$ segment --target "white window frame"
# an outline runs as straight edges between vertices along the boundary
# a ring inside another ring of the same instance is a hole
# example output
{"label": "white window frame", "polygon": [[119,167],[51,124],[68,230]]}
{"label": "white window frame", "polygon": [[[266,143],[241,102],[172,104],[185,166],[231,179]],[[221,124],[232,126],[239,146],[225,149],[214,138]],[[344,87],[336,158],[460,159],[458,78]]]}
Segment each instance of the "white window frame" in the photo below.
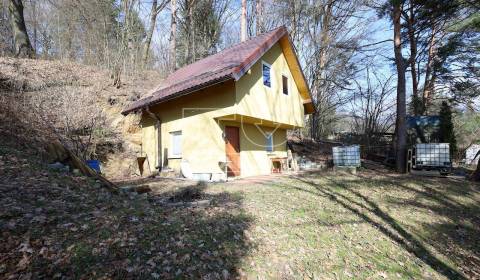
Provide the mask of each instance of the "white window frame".
{"label": "white window frame", "polygon": [[273,153],[274,151],[274,133],[272,132],[268,132],[264,135],[266,135],[266,151],[269,153]]}
{"label": "white window frame", "polygon": [[[169,158],[182,158],[182,131],[180,130],[176,131],[173,131],[168,134],[170,134],[170,138],[171,148],[169,154]],[[179,136],[178,135],[180,136],[180,141],[179,145],[180,145],[179,149],[179,153],[177,154],[174,153],[175,149],[174,150],[175,140],[175,136]]]}
{"label": "white window frame", "polygon": [[[262,60],[262,66],[261,70],[262,78],[262,84],[264,87],[272,89],[273,87],[274,82],[273,81],[273,69],[272,65]],[[264,82],[263,67],[264,65],[269,67],[270,71],[270,86],[265,85]]]}

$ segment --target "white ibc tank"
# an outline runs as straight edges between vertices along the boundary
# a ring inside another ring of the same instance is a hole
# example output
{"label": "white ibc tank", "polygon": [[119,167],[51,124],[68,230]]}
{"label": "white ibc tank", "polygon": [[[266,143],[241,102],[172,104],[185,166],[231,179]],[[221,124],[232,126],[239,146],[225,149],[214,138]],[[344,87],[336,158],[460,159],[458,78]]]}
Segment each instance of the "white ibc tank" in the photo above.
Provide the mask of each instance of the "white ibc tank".
{"label": "white ibc tank", "polygon": [[415,165],[420,166],[443,167],[451,165],[450,154],[449,143],[423,143],[421,144],[416,144],[415,149],[416,154],[415,155]]}
{"label": "white ibc tank", "polygon": [[333,147],[333,157],[334,165],[340,167],[356,167],[360,166],[361,163],[360,158],[360,146],[358,145],[354,145],[350,146],[338,147]]}

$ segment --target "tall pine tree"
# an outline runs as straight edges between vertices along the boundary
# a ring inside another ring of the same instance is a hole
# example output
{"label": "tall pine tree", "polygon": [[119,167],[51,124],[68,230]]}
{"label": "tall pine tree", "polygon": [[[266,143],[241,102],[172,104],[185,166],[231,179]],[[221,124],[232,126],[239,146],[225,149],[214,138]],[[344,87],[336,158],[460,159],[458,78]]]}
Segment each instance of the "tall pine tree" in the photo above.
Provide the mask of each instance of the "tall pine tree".
{"label": "tall pine tree", "polygon": [[456,144],[456,139],[454,131],[454,127],[452,119],[452,111],[450,106],[447,101],[443,101],[440,110],[439,114],[440,120],[439,135],[438,139],[439,139],[441,143],[450,143],[450,151],[451,155],[456,155],[457,149]]}

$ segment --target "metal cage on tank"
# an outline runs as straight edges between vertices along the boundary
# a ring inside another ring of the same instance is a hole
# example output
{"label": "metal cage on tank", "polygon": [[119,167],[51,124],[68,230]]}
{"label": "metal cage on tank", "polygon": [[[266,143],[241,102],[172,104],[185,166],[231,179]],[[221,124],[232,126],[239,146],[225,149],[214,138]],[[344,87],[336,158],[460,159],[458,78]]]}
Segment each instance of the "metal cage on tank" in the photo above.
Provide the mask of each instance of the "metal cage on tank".
{"label": "metal cage on tank", "polygon": [[416,144],[414,151],[414,162],[413,169],[424,169],[449,170],[452,166],[450,155],[450,147],[449,143],[427,143],[422,144]]}
{"label": "metal cage on tank", "polygon": [[354,146],[335,147],[331,148],[333,149],[333,161],[335,166],[340,167],[358,167],[361,165],[360,156],[360,146],[358,145],[352,145]]}

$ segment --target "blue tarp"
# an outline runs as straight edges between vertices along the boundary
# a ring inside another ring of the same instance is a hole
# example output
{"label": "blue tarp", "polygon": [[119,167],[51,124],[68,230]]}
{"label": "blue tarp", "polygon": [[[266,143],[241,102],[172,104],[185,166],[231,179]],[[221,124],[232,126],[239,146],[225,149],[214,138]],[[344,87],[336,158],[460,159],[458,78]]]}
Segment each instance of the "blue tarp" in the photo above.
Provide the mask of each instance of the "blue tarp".
{"label": "blue tarp", "polygon": [[407,116],[407,126],[408,138],[411,145],[418,143],[439,143],[439,137],[438,133],[440,125],[440,116]]}

